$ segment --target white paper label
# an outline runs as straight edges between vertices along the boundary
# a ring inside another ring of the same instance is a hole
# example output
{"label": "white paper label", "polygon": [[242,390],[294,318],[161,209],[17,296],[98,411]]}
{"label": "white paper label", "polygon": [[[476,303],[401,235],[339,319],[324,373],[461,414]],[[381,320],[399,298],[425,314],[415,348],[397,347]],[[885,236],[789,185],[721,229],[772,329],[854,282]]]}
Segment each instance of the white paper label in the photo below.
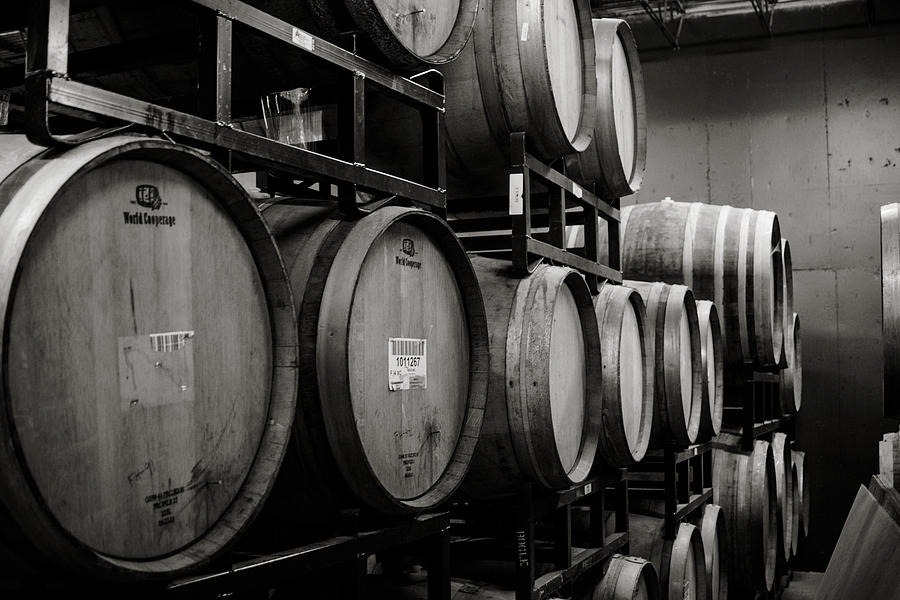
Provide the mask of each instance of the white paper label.
{"label": "white paper label", "polygon": [[589,483],[584,486],[584,494],[586,495],[591,493],[592,489],[592,484]]}
{"label": "white paper label", "polygon": [[194,331],[174,331],[145,335],[118,337],[118,359],[121,409],[125,411],[191,401],[194,399],[194,369],[193,348],[196,342]]}
{"label": "white paper label", "polygon": [[529,24],[528,22],[524,22],[522,25],[521,34],[521,41],[523,42],[527,41],[528,34]]}
{"label": "white paper label", "polygon": [[513,173],[509,175],[509,215],[519,215],[523,214],[524,204],[523,198],[524,174],[518,173]]}
{"label": "white paper label", "polygon": [[583,197],[583,191],[581,187],[574,183],[573,184],[573,192],[574,196],[580,199]]}
{"label": "white paper label", "polygon": [[292,30],[292,41],[294,44],[311,52],[314,50],[314,39],[311,35],[300,29],[294,27]]}
{"label": "white paper label", "polygon": [[427,366],[426,339],[404,338],[388,338],[388,362],[389,390],[394,391],[427,388]]}

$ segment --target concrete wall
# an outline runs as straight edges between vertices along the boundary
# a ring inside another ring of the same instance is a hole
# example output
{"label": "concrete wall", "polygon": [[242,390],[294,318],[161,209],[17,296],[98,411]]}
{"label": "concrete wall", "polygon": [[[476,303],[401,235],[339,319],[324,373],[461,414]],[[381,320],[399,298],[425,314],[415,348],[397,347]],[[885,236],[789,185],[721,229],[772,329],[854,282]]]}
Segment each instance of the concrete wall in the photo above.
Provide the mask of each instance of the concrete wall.
{"label": "concrete wall", "polygon": [[880,206],[900,199],[900,27],[850,30],[691,49],[644,52],[642,57],[648,114],[647,170],[641,191],[622,203],[655,201],[664,197],[777,211],[783,236],[790,241],[794,268],[795,306],[801,321],[803,353],[803,404],[797,424],[798,446],[806,450],[811,494],[811,531],[797,566],[824,571],[857,489],[878,470],[877,443],[883,431],[896,430],[896,423],[882,419],[882,371],[880,253]]}

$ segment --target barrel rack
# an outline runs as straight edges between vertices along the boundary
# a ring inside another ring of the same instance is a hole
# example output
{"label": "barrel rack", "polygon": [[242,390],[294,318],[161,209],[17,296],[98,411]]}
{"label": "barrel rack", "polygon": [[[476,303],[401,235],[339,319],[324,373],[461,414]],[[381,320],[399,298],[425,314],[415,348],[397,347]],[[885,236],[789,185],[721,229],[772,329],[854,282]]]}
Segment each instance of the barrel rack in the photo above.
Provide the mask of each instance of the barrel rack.
{"label": "barrel rack", "polygon": [[[521,483],[513,495],[490,501],[462,501],[453,503],[450,509],[453,520],[454,541],[450,543],[461,557],[509,561],[514,565],[514,588],[516,600],[541,600],[561,594],[566,595],[579,577],[589,573],[597,573],[615,553],[627,553],[628,545],[627,519],[628,485],[624,469],[612,469],[568,489],[555,491],[540,489],[529,483]],[[573,509],[588,513],[589,526],[585,529],[573,526]],[[615,512],[615,532],[607,531],[603,516],[609,509]],[[552,569],[541,573],[538,564],[552,564]],[[611,499],[613,507],[606,506]]]}
{"label": "barrel rack", "polygon": [[[405,78],[288,23],[237,0],[188,0],[178,5],[196,11],[200,20],[198,114],[190,114],[78,82],[69,73],[68,41],[71,0],[36,0],[28,3],[24,127],[30,141],[41,146],[71,145],[126,127],[143,130],[207,150],[232,171],[268,171],[289,182],[299,178],[305,191],[315,182],[323,189],[337,188],[335,202],[347,216],[357,216],[368,208],[358,201],[358,191],[370,192],[377,198],[398,196],[443,216],[446,205],[443,80],[432,71]],[[338,124],[337,156],[316,152],[236,128],[232,113],[232,87],[233,41],[235,24],[286,44],[286,52],[295,52],[297,61],[310,61],[325,67],[336,80]],[[423,121],[423,183],[416,182],[369,168],[366,163],[365,115],[367,90],[374,90],[419,111]],[[86,125],[80,133],[62,135],[53,131],[54,117],[74,118]],[[118,47],[110,46],[106,54],[115,57]]]}
{"label": "barrel rack", "polygon": [[778,369],[759,370],[755,369],[752,362],[746,361],[743,366],[740,374],[726,383],[723,410],[723,430],[741,435],[741,448],[746,451],[752,450],[754,440],[759,438],[770,439],[773,432],[780,431],[787,433],[790,439],[794,438],[793,424],[794,420],[793,415],[782,413],[780,393],[780,373]]}
{"label": "barrel rack", "polygon": [[[528,275],[539,260],[544,259],[579,270],[583,273],[592,292],[596,294],[601,280],[622,283],[622,276],[619,261],[619,199],[602,199],[564,174],[541,161],[527,151],[527,141],[524,132],[515,132],[510,135],[509,198],[482,198],[452,202],[461,210],[447,219],[468,252],[506,257],[511,261],[515,272],[523,277]],[[566,224],[583,224],[585,240],[583,255],[566,248]],[[598,218],[607,222],[609,265],[600,262]],[[477,204],[470,216],[466,216],[466,204]],[[547,228],[546,233],[536,233],[535,228]],[[535,191],[538,185],[543,191]]]}
{"label": "barrel rack", "polygon": [[[646,500],[654,508],[649,511],[651,515],[664,518],[664,539],[676,539],[679,524],[691,518],[706,504],[711,502],[713,493],[712,453],[710,442],[692,445],[680,451],[674,442],[668,440],[662,450],[649,451],[641,462],[629,468],[627,477],[630,482],[630,503],[634,506],[637,501]],[[663,499],[661,515],[656,507]],[[638,507],[633,512],[647,512]]]}
{"label": "barrel rack", "polygon": [[[792,447],[796,443],[794,415],[783,413],[781,401],[781,368],[777,367],[762,369],[757,368],[752,361],[745,361],[738,374],[733,374],[726,382],[724,397],[722,431],[740,436],[740,448],[745,451],[752,451],[755,440],[762,439],[771,442],[774,432],[784,432]],[[790,559],[786,560],[780,556],[775,571],[775,582],[771,591],[759,596],[760,600],[773,600],[779,598],[793,576],[793,567]]]}
{"label": "barrel rack", "polygon": [[[69,71],[70,54],[68,40],[72,3],[68,0],[35,0],[28,2],[23,16],[28,29],[22,117],[25,132],[31,142],[46,147],[71,146],[127,129],[157,135],[207,151],[233,173],[257,171],[307,191],[316,185],[324,198],[332,199],[345,216],[353,219],[388,202],[406,202],[446,216],[443,81],[434,70],[406,78],[238,0],[188,0],[177,4],[196,12],[200,21],[198,114],[183,112],[80,82]],[[265,553],[231,552],[206,570],[184,579],[124,585],[60,580],[31,585],[23,594],[28,598],[38,589],[61,596],[81,591],[95,598],[131,596],[137,598],[211,598],[270,589],[333,566],[353,575],[342,580],[342,598],[365,598],[367,559],[378,552],[415,546],[427,558],[429,599],[449,600],[449,512],[436,512],[403,519],[360,520],[360,511],[350,510],[344,534],[304,545]],[[328,155],[236,128],[232,112],[232,66],[235,25],[286,43],[287,52],[295,51],[297,61],[309,60],[335,77],[338,120],[337,156]],[[422,119],[422,183],[370,168],[366,164],[365,121],[367,91],[375,90],[418,111]],[[100,50],[113,59],[125,49],[113,45]],[[366,192],[377,200],[361,204],[358,192]]]}

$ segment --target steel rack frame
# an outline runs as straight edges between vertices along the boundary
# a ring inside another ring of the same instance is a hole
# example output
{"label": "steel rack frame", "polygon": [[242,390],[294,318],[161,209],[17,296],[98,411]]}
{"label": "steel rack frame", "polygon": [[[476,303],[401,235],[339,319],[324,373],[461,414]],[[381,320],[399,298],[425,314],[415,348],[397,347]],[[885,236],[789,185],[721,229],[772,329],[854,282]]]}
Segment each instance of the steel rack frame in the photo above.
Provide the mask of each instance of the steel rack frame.
{"label": "steel rack frame", "polygon": [[726,383],[723,406],[723,431],[741,435],[741,448],[746,451],[752,451],[754,439],[766,437],[777,431],[784,431],[793,440],[794,415],[784,414],[781,408],[780,387],[780,373],[778,369],[765,371],[755,369],[752,362],[746,360],[739,375]]}
{"label": "steel rack frame", "polygon": [[[229,169],[233,159],[292,178],[301,177],[336,185],[338,206],[345,215],[358,215],[366,210],[357,201],[357,189],[405,198],[443,216],[446,206],[443,81],[433,69],[406,79],[288,23],[237,0],[178,0],[179,7],[189,7],[200,15],[202,36],[214,42],[203,45],[199,57],[199,115],[179,111],[75,81],[67,74],[70,0],[31,0],[28,5],[28,32],[25,77],[25,131],[30,141],[43,146],[72,145],[110,132],[89,129],[75,135],[59,135],[51,130],[51,116],[69,116],[91,123],[130,125],[145,128],[210,150]],[[286,44],[302,58],[312,58],[323,63],[340,78],[338,106],[338,158],[237,129],[232,123],[232,79],[233,35],[235,23]],[[373,85],[377,91],[418,110],[423,119],[423,184],[367,167],[365,136],[366,86]]]}
{"label": "steel rack frame", "polygon": [[450,520],[448,511],[418,515],[414,518],[374,528],[352,527],[350,533],[278,552],[233,562],[228,568],[170,582],[165,586],[166,596],[173,598],[219,598],[226,595],[287,585],[291,582],[329,567],[346,568],[348,578],[342,582],[342,598],[363,599],[367,597],[367,558],[375,553],[407,547],[415,543],[423,544],[427,567],[428,600],[450,600]]}
{"label": "steel rack frame", "polygon": [[[542,258],[583,272],[593,293],[597,292],[601,279],[621,284],[622,278],[619,256],[619,199],[602,199],[557,170],[542,162],[526,150],[526,133],[515,132],[510,135],[509,197],[484,200],[486,205],[496,207],[505,204],[500,211],[482,210],[478,217],[449,219],[449,224],[460,236],[460,240],[470,253],[501,251],[508,252],[515,273],[523,277],[529,275]],[[568,250],[566,243],[566,224],[583,224],[585,244],[583,254]],[[608,265],[601,263],[598,230],[598,218],[605,220],[608,227]],[[533,192],[535,182],[547,189],[546,210],[538,212],[533,205],[541,200]],[[546,235],[538,235],[534,230],[537,225],[550,227]]]}
{"label": "steel rack frame", "polygon": [[[541,489],[528,482],[521,482],[512,496],[487,502],[458,502],[450,509],[453,516],[453,528],[457,535],[470,531],[483,539],[487,524],[492,524],[497,534],[488,544],[467,542],[464,538],[451,545],[465,549],[466,556],[499,557],[512,562],[515,568],[514,587],[516,600],[545,600],[559,593],[565,595],[581,576],[601,569],[615,553],[628,553],[628,484],[624,469],[614,469],[564,490],[556,491]],[[590,525],[587,531],[582,532],[573,527],[572,511],[575,506],[586,507],[590,517]],[[612,498],[615,515],[615,532],[608,532],[603,517],[608,495]],[[539,575],[536,568],[539,554],[555,567],[550,571]],[[588,547],[579,547],[572,539],[583,533],[584,539],[574,540]]]}
{"label": "steel rack frame", "polygon": [[662,517],[664,521],[664,539],[675,539],[679,525],[712,500],[713,490],[712,454],[710,442],[693,445],[679,452],[674,441],[667,441],[662,450],[655,450],[647,453],[643,460],[629,468],[627,476],[630,483],[630,494],[632,501],[640,499],[657,500],[661,497],[664,501],[662,513],[655,512],[652,516]]}

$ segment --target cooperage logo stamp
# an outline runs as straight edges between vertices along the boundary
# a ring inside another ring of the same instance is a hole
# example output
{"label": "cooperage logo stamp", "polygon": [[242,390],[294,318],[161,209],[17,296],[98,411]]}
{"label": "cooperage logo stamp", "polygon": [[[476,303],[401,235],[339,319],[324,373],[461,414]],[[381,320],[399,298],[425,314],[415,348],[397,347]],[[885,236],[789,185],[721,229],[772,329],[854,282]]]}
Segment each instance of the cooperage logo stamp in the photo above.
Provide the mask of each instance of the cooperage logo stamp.
{"label": "cooperage logo stamp", "polygon": [[401,251],[405,254],[411,257],[416,255],[414,241],[409,238],[404,238],[402,241]]}
{"label": "cooperage logo stamp", "polygon": [[148,208],[153,211],[158,210],[162,207],[163,203],[159,190],[156,186],[147,184],[137,185],[135,192],[136,203],[144,208]]}

